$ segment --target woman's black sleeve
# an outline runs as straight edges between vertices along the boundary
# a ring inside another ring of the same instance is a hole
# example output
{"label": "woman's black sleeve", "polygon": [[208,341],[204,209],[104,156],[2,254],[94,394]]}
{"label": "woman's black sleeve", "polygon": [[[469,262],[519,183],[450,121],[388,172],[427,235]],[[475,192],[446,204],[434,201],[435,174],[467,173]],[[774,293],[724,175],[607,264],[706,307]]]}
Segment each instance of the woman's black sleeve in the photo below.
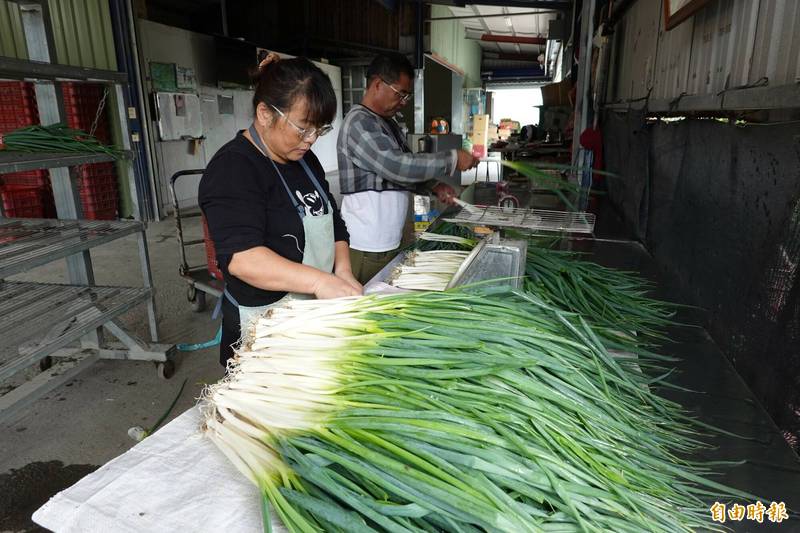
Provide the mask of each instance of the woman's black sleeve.
{"label": "woman's black sleeve", "polygon": [[257,168],[242,155],[232,152],[216,156],[210,163],[201,179],[199,191],[199,204],[206,218],[217,255],[229,257],[236,253],[264,245],[267,226],[266,196],[259,184]]}

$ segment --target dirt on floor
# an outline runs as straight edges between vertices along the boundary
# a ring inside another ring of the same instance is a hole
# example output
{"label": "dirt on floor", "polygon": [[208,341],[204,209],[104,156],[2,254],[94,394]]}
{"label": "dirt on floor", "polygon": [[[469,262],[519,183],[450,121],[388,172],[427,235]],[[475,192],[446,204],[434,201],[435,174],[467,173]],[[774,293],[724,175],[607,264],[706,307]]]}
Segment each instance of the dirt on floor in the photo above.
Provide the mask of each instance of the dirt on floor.
{"label": "dirt on floor", "polygon": [[47,502],[51,496],[75,483],[86,475],[96,470],[99,466],[82,464],[64,465],[61,461],[32,462],[19,469],[13,469],[8,473],[0,475],[0,531],[29,532],[42,532],[46,530],[34,524],[31,518],[32,513]]}

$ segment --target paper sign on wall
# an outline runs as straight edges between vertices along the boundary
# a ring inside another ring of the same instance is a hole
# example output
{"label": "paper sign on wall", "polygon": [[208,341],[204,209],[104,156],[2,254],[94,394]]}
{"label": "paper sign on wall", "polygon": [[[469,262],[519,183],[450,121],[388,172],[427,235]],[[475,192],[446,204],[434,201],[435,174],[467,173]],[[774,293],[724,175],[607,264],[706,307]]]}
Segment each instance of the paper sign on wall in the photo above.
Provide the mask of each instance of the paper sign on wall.
{"label": "paper sign on wall", "polygon": [[158,112],[158,122],[160,139],[165,141],[200,138],[203,134],[200,100],[197,94],[160,92],[155,95]]}

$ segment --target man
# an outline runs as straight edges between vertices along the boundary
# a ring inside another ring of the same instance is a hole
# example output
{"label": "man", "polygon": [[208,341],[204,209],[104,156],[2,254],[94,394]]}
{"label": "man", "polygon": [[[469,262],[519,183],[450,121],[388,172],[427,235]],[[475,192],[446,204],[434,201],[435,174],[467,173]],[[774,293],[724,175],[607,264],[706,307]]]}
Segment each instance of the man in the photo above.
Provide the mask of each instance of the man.
{"label": "man", "polygon": [[361,284],[367,282],[396,255],[399,249],[408,212],[411,191],[423,194],[435,193],[441,201],[451,203],[456,192],[448,184],[436,183],[436,178],[451,175],[457,170],[467,170],[477,165],[477,159],[463,149],[431,154],[413,154],[408,147],[403,134],[394,116],[412,96],[414,70],[407,58],[399,53],[381,55],[374,59],[367,71],[367,88],[360,105],[354,105],[345,118],[337,143],[341,190],[343,197],[341,211],[350,235],[350,249],[352,272]]}

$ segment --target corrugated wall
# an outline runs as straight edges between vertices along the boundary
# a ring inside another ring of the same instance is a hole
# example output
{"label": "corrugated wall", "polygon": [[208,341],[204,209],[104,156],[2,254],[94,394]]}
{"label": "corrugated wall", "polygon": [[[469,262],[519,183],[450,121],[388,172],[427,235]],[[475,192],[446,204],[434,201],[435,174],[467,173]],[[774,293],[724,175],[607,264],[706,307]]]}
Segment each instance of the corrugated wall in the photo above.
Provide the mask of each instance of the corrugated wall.
{"label": "corrugated wall", "polygon": [[9,2],[6,0],[0,0],[0,55],[3,56],[23,59],[27,59],[27,49],[22,31],[22,25],[17,4]]}
{"label": "corrugated wall", "polygon": [[688,20],[668,32],[664,31],[663,0],[639,0],[630,8],[616,28],[614,50],[616,75],[610,85],[607,101],[612,102],[646,97],[652,87],[651,98],[672,99],[682,95],[715,94],[733,87],[768,83],[770,87],[796,83],[800,76],[800,3],[796,0],[714,0]]}
{"label": "corrugated wall", "polygon": [[[52,21],[57,62],[62,64],[112,70],[117,70],[116,59],[108,0],[49,0],[49,7]],[[23,59],[27,59],[27,50],[23,33],[18,4],[5,0],[0,0],[0,55]]]}
{"label": "corrugated wall", "polygon": [[[465,74],[464,87],[480,87],[481,83],[480,75],[482,51],[479,44],[475,41],[466,39],[464,26],[457,20],[445,20],[441,21],[432,21],[430,30],[431,40],[431,51],[437,54],[463,70]],[[432,5],[431,10],[431,18],[453,16],[448,7]]]}

